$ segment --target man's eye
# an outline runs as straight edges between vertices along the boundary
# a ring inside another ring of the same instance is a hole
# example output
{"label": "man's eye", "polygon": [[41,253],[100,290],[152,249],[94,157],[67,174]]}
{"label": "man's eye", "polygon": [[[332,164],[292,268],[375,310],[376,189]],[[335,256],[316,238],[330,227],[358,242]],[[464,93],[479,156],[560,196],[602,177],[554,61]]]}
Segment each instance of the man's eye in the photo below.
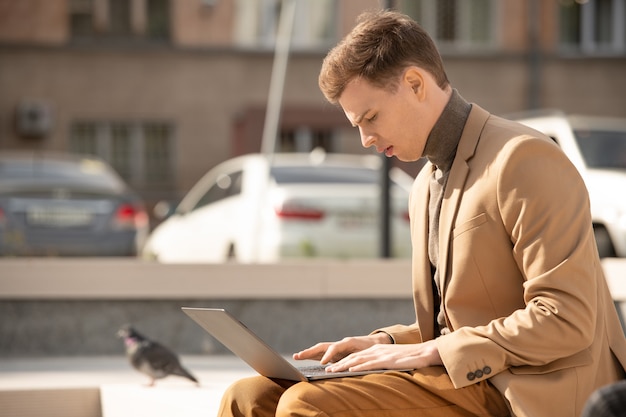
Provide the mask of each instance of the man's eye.
{"label": "man's eye", "polygon": [[377,117],[377,114],[374,115],[367,119],[370,122],[374,121]]}

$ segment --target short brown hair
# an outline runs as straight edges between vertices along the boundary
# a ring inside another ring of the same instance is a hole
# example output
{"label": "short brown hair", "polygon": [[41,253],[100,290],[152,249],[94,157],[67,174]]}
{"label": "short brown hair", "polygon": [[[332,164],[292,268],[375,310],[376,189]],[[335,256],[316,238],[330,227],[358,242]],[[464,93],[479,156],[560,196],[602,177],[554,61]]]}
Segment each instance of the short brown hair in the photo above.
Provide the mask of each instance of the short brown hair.
{"label": "short brown hair", "polygon": [[361,14],[354,29],[328,53],[323,62],[318,82],[321,90],[328,101],[336,104],[348,83],[356,77],[361,77],[378,87],[395,90],[399,76],[407,66],[415,65],[429,72],[441,88],[447,87],[449,83],[440,55],[431,37],[419,24],[407,16],[398,12],[383,10]]}

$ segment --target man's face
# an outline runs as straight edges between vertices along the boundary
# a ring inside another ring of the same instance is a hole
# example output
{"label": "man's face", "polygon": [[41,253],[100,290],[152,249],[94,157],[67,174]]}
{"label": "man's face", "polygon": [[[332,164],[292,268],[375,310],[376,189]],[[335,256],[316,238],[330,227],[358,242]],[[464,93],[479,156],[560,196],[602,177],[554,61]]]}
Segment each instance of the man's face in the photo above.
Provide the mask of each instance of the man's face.
{"label": "man's face", "polygon": [[394,156],[403,161],[415,161],[421,157],[425,146],[426,140],[434,123],[419,88],[423,88],[423,84],[416,87],[407,81],[403,75],[397,89],[393,92],[385,89],[379,88],[360,78],[353,79],[346,87],[339,99],[339,103],[351,124],[359,129],[362,145],[367,148],[374,146],[379,153],[384,153],[389,157]]}

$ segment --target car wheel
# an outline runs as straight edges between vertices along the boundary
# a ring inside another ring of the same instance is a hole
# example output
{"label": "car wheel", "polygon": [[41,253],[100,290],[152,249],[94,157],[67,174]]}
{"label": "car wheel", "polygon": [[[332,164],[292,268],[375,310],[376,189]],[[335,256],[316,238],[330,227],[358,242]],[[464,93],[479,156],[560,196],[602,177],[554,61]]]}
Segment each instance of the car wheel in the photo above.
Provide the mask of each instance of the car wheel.
{"label": "car wheel", "polygon": [[594,226],[594,234],[597,246],[598,251],[600,258],[615,257],[616,255],[614,248],[611,241],[611,238],[607,230],[604,226]]}

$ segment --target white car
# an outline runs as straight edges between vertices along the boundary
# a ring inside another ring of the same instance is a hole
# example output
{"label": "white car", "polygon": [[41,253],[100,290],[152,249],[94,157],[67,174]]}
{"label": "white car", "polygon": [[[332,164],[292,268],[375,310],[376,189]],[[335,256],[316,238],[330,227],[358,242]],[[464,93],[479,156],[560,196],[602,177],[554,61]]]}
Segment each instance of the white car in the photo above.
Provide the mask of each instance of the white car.
{"label": "white car", "polygon": [[601,257],[626,257],[626,196],[624,192],[626,188],[626,119],[572,115],[567,115],[558,111],[529,114],[523,117],[511,117],[553,138],[563,150],[581,173],[589,192],[591,204],[591,211],[597,245]]}
{"label": "white car", "polygon": [[[219,263],[231,260],[243,263],[267,263],[292,258],[376,258],[379,252],[380,158],[374,155],[340,155],[314,151],[309,154],[277,154],[270,158],[260,154],[245,155],[228,160],[213,168],[199,180],[182,200],[174,213],[153,230],[144,248],[143,257],[165,263]],[[408,215],[408,195],[414,178],[395,166],[391,171],[390,203],[392,218],[390,222],[392,257],[410,258],[411,248]]]}

